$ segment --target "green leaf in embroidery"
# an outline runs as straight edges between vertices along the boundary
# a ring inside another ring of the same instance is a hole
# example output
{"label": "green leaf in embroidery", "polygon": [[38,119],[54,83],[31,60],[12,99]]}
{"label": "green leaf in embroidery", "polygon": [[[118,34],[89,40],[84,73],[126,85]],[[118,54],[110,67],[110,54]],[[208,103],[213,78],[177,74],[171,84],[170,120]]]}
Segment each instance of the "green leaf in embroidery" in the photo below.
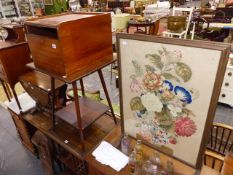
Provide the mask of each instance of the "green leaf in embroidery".
{"label": "green leaf in embroidery", "polygon": [[137,76],[142,76],[143,75],[143,71],[142,68],[138,62],[134,60],[132,60],[133,65],[135,69],[135,72]]}
{"label": "green leaf in embroidery", "polygon": [[160,113],[157,113],[158,121],[160,126],[163,127],[168,127],[172,125],[173,123],[172,119],[168,112],[166,111],[164,111]]}
{"label": "green leaf in embroidery", "polygon": [[175,76],[170,73],[162,73],[162,75],[165,79],[172,80],[176,80],[174,81],[180,82],[180,80]]}
{"label": "green leaf in embroidery", "polygon": [[162,50],[158,50],[158,52],[161,56],[163,53],[163,51]]}
{"label": "green leaf in embroidery", "polygon": [[146,54],[146,58],[149,58],[152,63],[158,68],[161,70],[163,67],[164,66],[161,60],[161,57],[157,54]]}
{"label": "green leaf in embroidery", "polygon": [[188,115],[188,116],[191,115],[194,117],[195,117],[195,114],[190,110],[186,108],[183,108],[182,111],[182,113],[184,113]]}
{"label": "green leaf in embroidery", "polygon": [[155,71],[155,68],[154,67],[149,65],[145,65],[146,71],[153,72]]}
{"label": "green leaf in embroidery", "polygon": [[134,111],[139,110],[140,111],[144,109],[145,109],[145,108],[142,103],[141,100],[141,98],[139,97],[135,97],[131,99],[130,104],[131,110]]}
{"label": "green leaf in embroidery", "polygon": [[177,75],[183,79],[184,81],[185,82],[186,82],[190,79],[192,75],[192,71],[188,65],[182,62],[177,62],[179,63],[176,63],[175,71]]}

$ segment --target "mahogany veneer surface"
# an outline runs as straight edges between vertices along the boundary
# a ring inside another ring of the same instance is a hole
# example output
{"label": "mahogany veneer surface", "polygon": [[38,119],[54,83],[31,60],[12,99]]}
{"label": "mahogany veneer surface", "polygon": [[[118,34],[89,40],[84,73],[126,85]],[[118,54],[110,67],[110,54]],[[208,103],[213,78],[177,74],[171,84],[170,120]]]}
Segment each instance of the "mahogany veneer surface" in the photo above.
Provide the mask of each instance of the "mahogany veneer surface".
{"label": "mahogany veneer surface", "polygon": [[[80,97],[79,100],[80,110],[82,121],[82,129],[84,129],[88,126],[94,122],[100,117],[106,113],[109,109],[109,107],[103,104],[90,99],[87,97]],[[76,115],[75,106],[74,102],[70,104],[56,112],[55,115],[62,119],[63,120],[76,127],[78,127],[77,119]]]}
{"label": "mahogany veneer surface", "polygon": [[29,45],[25,42],[16,44],[17,43],[6,41],[0,41],[0,79],[1,79],[10,84],[10,85],[13,89],[14,85],[18,82],[18,77],[23,74],[31,70],[29,68],[25,66],[26,64],[31,62],[32,61],[30,58],[30,52],[28,46]]}
{"label": "mahogany veneer surface", "polygon": [[56,15],[33,19],[25,22],[26,31],[30,49],[33,57],[36,68],[57,78],[60,78],[69,83],[74,81],[106,65],[111,63],[113,59],[112,46],[111,19],[110,14],[106,13],[68,13],[64,14]]}
{"label": "mahogany veneer surface", "polygon": [[85,146],[85,151],[82,150],[82,147],[79,135],[79,131],[75,128],[65,122],[59,120],[56,125],[56,129],[54,132],[52,129],[51,116],[48,116],[42,113],[39,112],[32,115],[33,114],[28,114],[23,116],[24,119],[42,132],[46,134],[46,135],[64,148],[75,156],[80,159],[83,159],[85,155],[89,152],[108,134],[115,126],[114,122],[110,117],[106,115],[97,120],[97,121],[88,127],[86,129],[84,134],[85,138],[84,142]]}

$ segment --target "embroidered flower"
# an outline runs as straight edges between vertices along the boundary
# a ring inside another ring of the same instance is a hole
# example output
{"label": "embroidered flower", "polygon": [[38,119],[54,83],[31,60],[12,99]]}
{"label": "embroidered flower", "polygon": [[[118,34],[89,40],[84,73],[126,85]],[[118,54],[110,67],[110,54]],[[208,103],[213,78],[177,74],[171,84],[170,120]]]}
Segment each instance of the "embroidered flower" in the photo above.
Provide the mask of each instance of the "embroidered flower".
{"label": "embroidered flower", "polygon": [[185,103],[190,104],[192,102],[192,98],[191,93],[184,88],[179,86],[176,86],[174,89],[174,91],[177,96],[180,100],[181,101]]}
{"label": "embroidered flower", "polygon": [[148,91],[154,91],[160,87],[161,87],[162,83],[161,76],[155,73],[148,71],[145,75],[143,80],[144,86]]}
{"label": "embroidered flower", "polygon": [[161,55],[162,58],[166,64],[172,63],[176,63],[180,61],[182,57],[182,55],[181,51],[165,51],[167,52],[163,52]]}
{"label": "embroidered flower", "polygon": [[173,117],[177,117],[178,113],[181,113],[182,111],[182,105],[178,103],[170,103],[172,104],[168,104],[167,106],[169,110],[169,111]]}
{"label": "embroidered flower", "polygon": [[172,100],[175,96],[172,92],[172,91],[167,90],[163,90],[161,93],[161,98],[166,101],[168,101]]}
{"label": "embroidered flower", "polygon": [[160,112],[162,111],[163,105],[158,97],[159,96],[157,96],[153,93],[148,93],[142,96],[141,97],[142,102],[143,106],[145,106],[148,111],[153,111]]}
{"label": "embroidered flower", "polygon": [[166,79],[163,83],[163,88],[168,90],[171,91],[173,90],[173,86],[171,82],[167,80]]}
{"label": "embroidered flower", "polygon": [[131,92],[135,93],[139,93],[143,90],[143,86],[140,81],[136,79],[135,75],[130,77],[132,80],[130,87],[131,91]]}
{"label": "embroidered flower", "polygon": [[175,126],[175,131],[178,136],[184,136],[188,137],[192,135],[196,132],[196,126],[193,120],[192,120],[188,117],[183,117],[179,118],[177,121],[176,119]]}
{"label": "embroidered flower", "polygon": [[170,137],[169,139],[169,143],[172,144],[176,144],[177,142],[176,138],[174,137]]}

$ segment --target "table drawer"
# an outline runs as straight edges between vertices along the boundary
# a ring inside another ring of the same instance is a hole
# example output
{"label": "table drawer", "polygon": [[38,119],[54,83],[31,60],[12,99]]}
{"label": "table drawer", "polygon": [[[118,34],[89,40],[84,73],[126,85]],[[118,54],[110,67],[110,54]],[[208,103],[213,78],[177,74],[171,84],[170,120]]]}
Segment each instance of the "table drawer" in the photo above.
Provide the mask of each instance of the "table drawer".
{"label": "table drawer", "polygon": [[219,99],[218,101],[224,103],[231,105],[233,105],[233,91],[232,90],[222,89],[220,94]]}

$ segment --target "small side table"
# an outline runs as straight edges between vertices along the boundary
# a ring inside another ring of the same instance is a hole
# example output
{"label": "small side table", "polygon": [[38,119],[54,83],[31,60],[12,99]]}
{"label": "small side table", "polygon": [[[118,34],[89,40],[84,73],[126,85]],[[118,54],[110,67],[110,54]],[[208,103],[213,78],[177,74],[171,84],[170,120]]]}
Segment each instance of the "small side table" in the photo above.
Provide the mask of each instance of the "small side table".
{"label": "small side table", "polygon": [[[141,21],[133,20],[129,20],[127,28],[127,33],[129,33],[129,28],[132,27],[136,27],[137,29],[137,31],[135,32],[146,34],[155,34],[156,27],[159,23],[159,20],[155,21]],[[142,32],[139,28],[140,27],[144,27],[145,29],[146,30]],[[149,29],[149,30],[147,29],[148,27]]]}

